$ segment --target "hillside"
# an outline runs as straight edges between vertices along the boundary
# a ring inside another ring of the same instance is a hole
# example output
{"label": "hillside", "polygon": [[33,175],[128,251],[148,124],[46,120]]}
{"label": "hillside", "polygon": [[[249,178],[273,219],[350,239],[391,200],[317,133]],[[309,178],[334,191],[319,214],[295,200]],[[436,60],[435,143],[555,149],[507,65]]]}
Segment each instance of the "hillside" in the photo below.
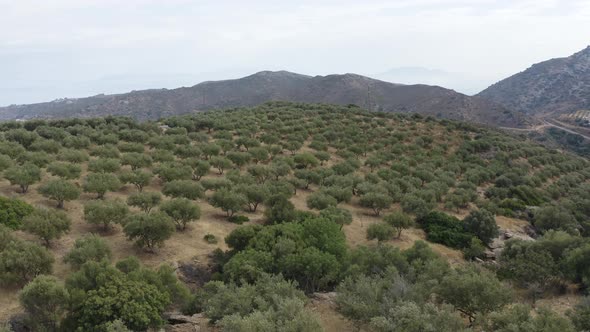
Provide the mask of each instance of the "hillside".
{"label": "hillside", "polygon": [[512,330],[583,332],[590,303],[583,295],[590,285],[588,258],[590,254],[590,162],[490,128],[411,115],[376,112],[339,105],[273,102],[250,108],[219,110],[143,122],[117,117],[0,123],[0,273],[0,332],[8,321],[15,331],[311,331],[400,331],[475,332]]}
{"label": "hillside", "polygon": [[568,57],[551,59],[534,65],[524,71],[500,81],[476,95],[502,105],[508,109],[531,115],[554,118],[560,115],[590,109],[590,46],[585,49]]}
{"label": "hillside", "polygon": [[0,119],[63,118],[79,117],[86,118],[113,115],[129,116],[139,120],[156,119],[169,116],[222,108],[255,106],[268,101],[283,101],[313,103],[354,104],[376,111],[395,112],[410,112],[442,118],[467,121],[496,126],[519,127],[526,125],[524,118],[482,98],[467,96],[445,88],[423,85],[402,85],[385,82],[354,74],[319,76],[312,77],[283,71],[277,72],[264,71],[239,79],[220,81],[203,82],[194,86],[168,90],[147,90],[115,95],[99,95],[91,97],[75,99],[64,99],[51,102],[28,105],[19,105],[0,108]]}

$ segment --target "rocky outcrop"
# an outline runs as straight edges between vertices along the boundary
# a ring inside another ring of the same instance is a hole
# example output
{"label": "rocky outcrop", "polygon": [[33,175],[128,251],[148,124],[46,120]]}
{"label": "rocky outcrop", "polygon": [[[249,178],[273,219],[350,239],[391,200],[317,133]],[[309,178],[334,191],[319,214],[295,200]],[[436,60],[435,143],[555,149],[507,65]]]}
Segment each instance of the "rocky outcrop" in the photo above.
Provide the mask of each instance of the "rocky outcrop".
{"label": "rocky outcrop", "polygon": [[201,326],[206,323],[204,318],[202,314],[197,314],[190,316],[184,315],[179,312],[168,312],[163,315],[166,320],[167,320],[168,324],[165,330],[167,332],[198,332],[202,331]]}
{"label": "rocky outcrop", "polygon": [[530,236],[524,232],[515,232],[507,230],[501,232],[501,234],[496,238],[488,245],[488,249],[484,252],[484,260],[496,260],[500,255],[505,245],[505,242],[511,239],[519,239],[527,241],[534,241],[534,238]]}

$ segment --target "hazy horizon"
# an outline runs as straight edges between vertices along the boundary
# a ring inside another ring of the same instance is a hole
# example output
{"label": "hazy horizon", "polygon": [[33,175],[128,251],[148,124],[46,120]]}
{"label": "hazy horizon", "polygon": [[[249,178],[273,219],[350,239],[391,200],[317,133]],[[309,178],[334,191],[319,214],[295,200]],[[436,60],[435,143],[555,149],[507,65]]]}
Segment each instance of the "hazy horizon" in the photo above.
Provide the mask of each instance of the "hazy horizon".
{"label": "hazy horizon", "polygon": [[149,88],[173,88],[193,85],[202,81],[238,78],[263,70],[285,70],[308,75],[355,73],[398,83],[420,83],[440,85],[468,94],[474,94],[499,80],[523,70],[534,64],[551,58],[568,56],[588,46],[589,42],[581,31],[590,31],[590,3],[586,1],[564,1],[550,0],[533,1],[483,0],[475,3],[465,0],[414,0],[388,1],[370,0],[360,3],[352,1],[300,1],[296,3],[278,4],[269,0],[216,2],[173,0],[163,2],[152,0],[132,0],[121,3],[113,0],[0,1],[0,10],[4,13],[0,29],[0,105],[36,103],[67,97],[74,98],[106,93],[119,93]]}

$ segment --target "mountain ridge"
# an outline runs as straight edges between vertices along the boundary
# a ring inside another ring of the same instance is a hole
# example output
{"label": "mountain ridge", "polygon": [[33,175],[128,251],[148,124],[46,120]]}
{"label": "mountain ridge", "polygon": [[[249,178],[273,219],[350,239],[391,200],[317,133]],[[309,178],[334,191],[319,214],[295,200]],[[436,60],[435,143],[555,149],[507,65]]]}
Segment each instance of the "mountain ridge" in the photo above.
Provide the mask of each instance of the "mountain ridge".
{"label": "mountain ridge", "polygon": [[415,113],[441,118],[466,121],[498,126],[509,126],[520,127],[526,125],[526,119],[494,103],[479,97],[471,97],[443,87],[417,84],[409,85],[391,83],[352,73],[310,76],[286,71],[262,71],[242,78],[218,81],[206,81],[192,86],[173,89],[156,89],[132,91],[127,93],[94,96],[71,99],[62,99],[51,102],[23,105],[14,105],[0,108],[0,120],[43,118],[94,117],[113,115],[129,116],[141,120],[156,119],[169,116],[225,108],[254,106],[269,101],[286,101],[312,103],[353,104],[376,111]]}
{"label": "mountain ridge", "polygon": [[534,64],[525,70],[499,81],[477,94],[477,96],[491,100],[509,109],[531,115],[535,115],[543,117],[554,116],[579,110],[590,108],[590,45],[584,49],[567,57],[555,58]]}

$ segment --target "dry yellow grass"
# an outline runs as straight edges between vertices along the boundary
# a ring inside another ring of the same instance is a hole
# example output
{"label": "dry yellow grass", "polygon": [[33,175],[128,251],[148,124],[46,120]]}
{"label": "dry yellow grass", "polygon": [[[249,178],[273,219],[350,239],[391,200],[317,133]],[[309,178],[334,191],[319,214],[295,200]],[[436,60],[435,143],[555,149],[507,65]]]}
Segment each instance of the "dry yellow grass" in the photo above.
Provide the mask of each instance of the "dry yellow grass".
{"label": "dry yellow grass", "polygon": [[[185,231],[177,232],[160,248],[154,253],[149,253],[138,248],[131,242],[127,240],[120,227],[116,224],[109,232],[103,232],[101,228],[86,223],[83,217],[83,206],[85,202],[95,199],[93,194],[82,194],[79,200],[65,203],[65,210],[72,221],[70,232],[59,239],[52,241],[50,249],[54,256],[53,275],[63,280],[71,271],[68,265],[63,262],[63,256],[73,247],[75,240],[86,234],[93,233],[100,234],[106,240],[112,251],[115,260],[119,260],[133,255],[138,257],[147,266],[155,267],[165,263],[172,264],[182,261],[194,260],[205,261],[208,254],[216,248],[228,249],[222,239],[238,226],[227,221],[222,212],[203,201],[196,201],[202,211],[201,219],[194,223],[190,223]],[[46,199],[36,192],[38,185],[31,186],[28,193],[22,194],[16,192],[16,187],[11,185],[6,181],[0,181],[0,194],[10,197],[17,197],[35,206],[44,206],[53,208],[55,203]],[[0,321],[4,321],[21,310],[18,301],[18,289],[6,289],[0,289]],[[135,191],[134,187],[129,185],[116,192],[107,193],[106,199],[126,199],[127,195]],[[203,240],[203,236],[208,233],[215,235],[219,240],[218,244],[209,244]],[[157,180],[143,190],[149,191],[161,191],[161,186]],[[36,238],[23,232],[17,231],[16,235],[23,238],[40,243]],[[259,214],[246,214],[255,222],[261,219],[263,215]]]}
{"label": "dry yellow grass", "polygon": [[[86,234],[93,233],[101,235],[108,243],[113,253],[114,260],[119,260],[132,255],[137,256],[146,266],[155,267],[165,263],[174,265],[179,262],[192,261],[206,262],[208,256],[215,248],[228,249],[222,239],[238,226],[227,221],[223,212],[202,201],[196,201],[202,212],[200,220],[187,226],[185,231],[176,233],[155,253],[149,253],[138,248],[126,238],[120,227],[116,225],[106,233],[99,227],[85,223],[83,216],[83,206],[87,202],[96,198],[94,194],[82,194],[78,200],[65,203],[65,210],[72,220],[71,231],[58,240],[54,240],[49,248],[56,258],[52,274],[63,280],[72,271],[63,261],[63,256],[73,247],[75,240]],[[355,204],[340,204],[344,208],[349,209],[353,215],[353,222],[343,228],[348,244],[352,247],[371,244],[366,238],[366,227],[372,223],[379,222],[382,217],[376,217],[367,209],[359,207]],[[10,197],[17,197],[35,206],[55,207],[55,203],[46,199],[37,192],[38,185],[32,185],[26,194],[19,194],[16,187],[3,180],[0,184],[0,194]],[[21,311],[18,301],[18,289],[2,289],[0,293],[0,321],[6,320],[11,316]],[[393,239],[390,243],[403,249],[410,247],[415,241],[425,239],[424,233],[418,229],[411,229],[403,232],[401,239]],[[460,261],[460,252],[435,244],[431,244],[436,251],[454,263]],[[297,195],[291,199],[297,209],[308,210],[306,200],[312,190],[298,190]],[[124,199],[136,190],[133,186],[127,185],[117,192],[106,193],[106,199]],[[243,213],[251,219],[250,223],[262,223],[264,207],[260,207],[256,213]],[[160,191],[162,186],[159,180],[154,180],[152,184],[143,189],[147,191]],[[214,234],[218,240],[218,244],[209,244],[202,239],[205,234]],[[38,242],[37,238],[18,230],[17,236]],[[212,173],[206,177],[218,177]],[[400,207],[394,206],[392,210]]]}
{"label": "dry yellow grass", "polygon": [[[114,255],[114,260],[119,260],[132,255],[137,256],[146,266],[155,267],[165,263],[174,265],[180,262],[193,261],[206,262],[208,256],[215,248],[228,249],[222,239],[238,226],[227,221],[224,213],[202,200],[194,202],[201,208],[202,214],[199,221],[189,224],[185,231],[176,233],[155,253],[148,253],[134,246],[125,236],[120,227],[116,225],[109,232],[103,232],[100,227],[87,224],[83,217],[83,204],[96,198],[93,194],[82,194],[79,199],[65,204],[65,210],[73,221],[70,232],[58,240],[53,241],[50,248],[55,257],[53,274],[63,280],[71,271],[68,265],[63,263],[63,257],[73,246],[75,240],[86,234],[93,233],[100,234],[107,241]],[[366,227],[382,220],[382,216],[376,216],[368,209],[359,207],[356,196],[350,204],[339,204],[353,214],[353,222],[343,228],[349,247],[375,243],[366,239]],[[320,301],[314,301],[308,306],[320,316],[322,324],[326,331],[354,331],[352,323],[337,313],[333,304]],[[55,207],[55,202],[47,200],[37,192],[38,185],[32,185],[26,194],[17,193],[17,186],[11,186],[6,180],[0,180],[0,194],[9,197],[17,197],[35,206]],[[18,289],[0,289],[0,321],[4,321],[21,311],[18,301]],[[392,239],[389,243],[402,249],[410,248],[416,240],[425,240],[425,233],[416,227],[404,231],[399,239]],[[430,243],[431,247],[453,265],[464,263],[461,252],[438,244]],[[497,217],[498,224],[502,230],[521,231],[528,222],[506,217]],[[291,200],[298,210],[309,210],[306,204],[307,198],[316,188],[309,190],[299,190]],[[555,308],[568,308],[577,301],[574,294],[553,299],[543,300]],[[124,199],[136,190],[133,186],[127,185],[117,192],[107,192],[106,199]],[[264,207],[260,207],[256,213],[243,213],[251,219],[250,223],[262,223]],[[163,184],[157,179],[143,190],[160,192]],[[205,234],[214,234],[218,240],[218,244],[209,244],[202,239]],[[33,241],[39,241],[29,234],[18,231],[17,236]],[[463,219],[469,210],[461,210],[452,214]],[[382,215],[401,208],[396,203],[389,210],[383,211]],[[341,159],[334,156],[327,164],[337,163]],[[220,177],[213,171],[206,178]],[[204,327],[203,331],[216,329],[211,327]],[[52,176],[46,175],[44,181]]]}

